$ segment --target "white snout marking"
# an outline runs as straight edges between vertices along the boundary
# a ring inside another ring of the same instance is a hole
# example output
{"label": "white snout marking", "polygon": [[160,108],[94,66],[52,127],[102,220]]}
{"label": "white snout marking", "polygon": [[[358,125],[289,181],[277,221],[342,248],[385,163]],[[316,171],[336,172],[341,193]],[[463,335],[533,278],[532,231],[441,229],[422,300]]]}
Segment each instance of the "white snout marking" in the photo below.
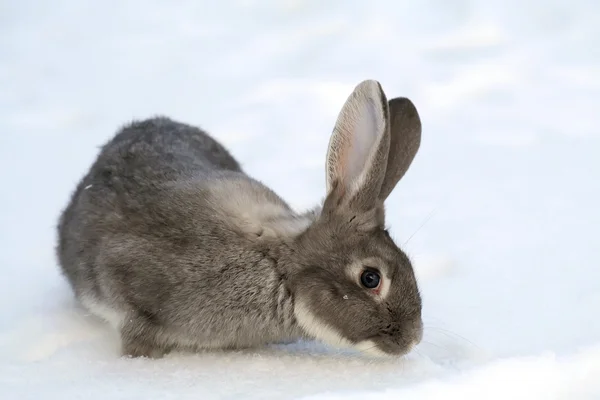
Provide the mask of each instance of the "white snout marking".
{"label": "white snout marking", "polygon": [[380,349],[374,341],[370,340],[368,340],[357,343],[354,347],[364,353],[374,357],[381,358],[390,358],[393,356],[380,350]]}
{"label": "white snout marking", "polygon": [[375,342],[368,340],[354,344],[345,338],[336,330],[316,317],[301,300],[297,300],[294,308],[294,312],[296,319],[301,327],[311,336],[327,344],[338,348],[347,349],[354,349],[374,357],[389,357],[391,356],[379,349]]}
{"label": "white snout marking", "polygon": [[321,321],[311,312],[309,310],[305,303],[299,299],[297,299],[294,308],[295,317],[302,329],[311,336],[328,344],[336,347],[347,348],[353,348],[352,343],[346,339],[338,332],[327,324]]}

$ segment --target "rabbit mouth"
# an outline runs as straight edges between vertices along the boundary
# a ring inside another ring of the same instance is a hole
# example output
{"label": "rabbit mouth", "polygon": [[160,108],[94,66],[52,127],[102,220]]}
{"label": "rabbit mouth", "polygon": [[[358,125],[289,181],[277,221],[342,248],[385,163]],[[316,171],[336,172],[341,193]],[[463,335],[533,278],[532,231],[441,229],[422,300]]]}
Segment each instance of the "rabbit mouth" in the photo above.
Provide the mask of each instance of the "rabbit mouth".
{"label": "rabbit mouth", "polygon": [[402,323],[392,332],[385,330],[369,338],[367,342],[373,343],[379,351],[392,356],[402,356],[409,353],[421,342],[423,335],[423,324],[421,318],[410,320]]}
{"label": "rabbit mouth", "polygon": [[390,337],[386,335],[376,335],[357,343],[354,347],[363,353],[378,357],[400,357],[410,353],[417,344],[420,343],[421,337],[419,334],[414,338],[407,340],[409,338],[401,338],[399,339]]}

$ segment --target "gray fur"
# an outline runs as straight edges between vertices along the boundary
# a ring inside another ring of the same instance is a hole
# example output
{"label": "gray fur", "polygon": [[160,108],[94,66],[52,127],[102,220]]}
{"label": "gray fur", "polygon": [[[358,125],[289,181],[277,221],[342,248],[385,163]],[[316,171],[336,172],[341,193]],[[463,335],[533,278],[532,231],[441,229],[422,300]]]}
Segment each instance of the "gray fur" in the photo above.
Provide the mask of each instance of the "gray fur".
{"label": "gray fur", "polygon": [[[159,357],[172,349],[232,349],[293,341],[301,338],[322,340],[334,344],[350,344],[369,352],[364,343],[372,343],[382,354],[404,354],[421,339],[421,299],[410,261],[394,243],[384,228],[383,201],[408,168],[419,146],[393,143],[414,143],[421,130],[417,111],[408,99],[392,100],[390,107],[377,81],[364,81],[356,89],[344,108],[364,111],[378,132],[370,137],[374,144],[354,156],[352,165],[332,166],[330,159],[349,149],[362,133],[352,130],[352,118],[340,117],[333,132],[345,130],[341,148],[330,149],[328,157],[328,193],[322,206],[299,215],[271,190],[245,174],[238,163],[225,148],[200,129],[162,117],[129,123],[101,149],[99,156],[76,189],[59,222],[57,254],[63,272],[81,303],[120,330],[123,355]],[[391,281],[386,298],[379,298],[361,286],[355,274],[368,259]],[[368,172],[362,186],[357,184],[349,170]],[[379,102],[380,114],[365,110],[366,102]],[[388,156],[390,149],[404,154]]]}

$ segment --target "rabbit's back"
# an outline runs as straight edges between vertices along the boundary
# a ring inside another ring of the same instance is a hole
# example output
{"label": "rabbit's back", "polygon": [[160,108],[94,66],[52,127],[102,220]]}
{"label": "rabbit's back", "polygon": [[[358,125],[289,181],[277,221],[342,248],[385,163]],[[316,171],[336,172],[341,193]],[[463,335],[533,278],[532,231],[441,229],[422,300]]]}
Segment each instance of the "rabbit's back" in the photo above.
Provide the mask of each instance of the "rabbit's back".
{"label": "rabbit's back", "polygon": [[134,122],[124,127],[108,142],[104,145],[92,166],[79,183],[61,217],[58,226],[58,240],[57,254],[61,267],[78,296],[91,294],[102,297],[98,261],[104,252],[103,246],[110,238],[120,235],[138,234],[143,236],[150,232],[163,236],[173,229],[180,235],[192,233],[185,231],[189,222],[186,198],[179,198],[164,189],[170,185],[184,184],[189,181],[210,183],[225,176],[246,179],[238,163],[223,146],[200,129],[161,116],[150,119]]}
{"label": "rabbit's back", "polygon": [[240,165],[225,148],[201,129],[163,117],[154,118],[134,122],[126,126],[109,142],[104,146],[96,164],[102,168],[110,167],[114,172],[124,176],[134,176],[151,181],[173,180],[182,175],[196,175],[202,172],[208,173],[218,170],[241,172]]}

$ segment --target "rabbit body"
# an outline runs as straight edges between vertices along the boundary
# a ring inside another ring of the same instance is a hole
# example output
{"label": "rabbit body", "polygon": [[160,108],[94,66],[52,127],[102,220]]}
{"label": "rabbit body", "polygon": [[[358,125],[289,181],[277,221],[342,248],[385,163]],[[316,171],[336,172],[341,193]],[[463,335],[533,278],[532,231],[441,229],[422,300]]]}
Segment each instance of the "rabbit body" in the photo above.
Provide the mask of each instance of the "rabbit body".
{"label": "rabbit body", "polygon": [[[158,357],[173,349],[237,349],[307,338],[383,354],[404,354],[421,339],[421,300],[409,259],[393,242],[384,228],[383,201],[409,166],[419,145],[420,125],[416,111],[406,99],[395,100],[403,112],[393,113],[393,102],[388,103],[377,82],[367,81],[358,86],[340,114],[327,157],[328,194],[322,206],[300,215],[270,189],[244,173],[239,164],[223,146],[202,130],[161,116],[131,123],[120,130],[101,150],[93,165],[78,185],[59,221],[57,255],[63,272],[81,303],[120,331],[123,355]],[[394,123],[403,135],[400,144],[394,144]],[[390,146],[405,153],[393,155]]]}

